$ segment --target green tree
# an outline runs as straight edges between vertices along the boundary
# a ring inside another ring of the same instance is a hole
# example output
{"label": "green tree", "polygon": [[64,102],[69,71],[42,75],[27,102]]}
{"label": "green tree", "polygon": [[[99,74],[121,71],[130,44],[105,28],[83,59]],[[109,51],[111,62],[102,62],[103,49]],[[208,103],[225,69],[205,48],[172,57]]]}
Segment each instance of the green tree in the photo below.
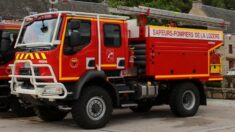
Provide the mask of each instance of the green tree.
{"label": "green tree", "polygon": [[223,0],[225,1],[225,5],[227,9],[235,10],[235,0]]}
{"label": "green tree", "polygon": [[181,12],[185,12],[185,13],[189,12],[192,6],[192,0],[108,0],[108,4],[113,7],[122,6],[137,6],[141,5],[156,8],[169,10]]}
{"label": "green tree", "polygon": [[204,4],[217,7],[223,8],[230,9],[234,10],[235,8],[235,0],[202,0],[203,4]]}
{"label": "green tree", "polygon": [[202,0],[203,4],[209,5],[222,8],[225,8],[225,0]]}

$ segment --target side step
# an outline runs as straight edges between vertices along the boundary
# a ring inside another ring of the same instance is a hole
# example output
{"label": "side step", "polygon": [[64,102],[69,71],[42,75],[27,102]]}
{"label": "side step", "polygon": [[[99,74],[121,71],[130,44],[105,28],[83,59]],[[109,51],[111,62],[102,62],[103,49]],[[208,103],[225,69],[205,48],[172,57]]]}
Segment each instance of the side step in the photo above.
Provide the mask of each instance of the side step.
{"label": "side step", "polygon": [[10,87],[10,85],[0,85],[0,88],[6,88]]}
{"label": "side step", "polygon": [[123,77],[121,76],[112,76],[108,77],[108,79],[123,79]]}
{"label": "side step", "polygon": [[135,93],[135,91],[133,90],[122,90],[124,91],[119,91],[118,90],[119,94],[130,93]]}
{"label": "side step", "polygon": [[126,84],[116,84],[115,86],[117,89],[119,94],[130,93],[135,93],[135,90],[130,89]]}
{"label": "side step", "polygon": [[139,105],[135,103],[129,103],[127,104],[121,104],[121,107],[125,107],[123,108],[128,107],[137,107]]}

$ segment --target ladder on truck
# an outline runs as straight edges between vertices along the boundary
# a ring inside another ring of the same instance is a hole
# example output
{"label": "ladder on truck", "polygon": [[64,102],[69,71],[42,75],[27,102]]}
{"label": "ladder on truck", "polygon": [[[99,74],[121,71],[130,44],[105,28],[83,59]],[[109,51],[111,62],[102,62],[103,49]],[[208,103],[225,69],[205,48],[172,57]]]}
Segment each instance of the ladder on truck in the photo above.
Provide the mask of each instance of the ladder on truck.
{"label": "ladder on truck", "polygon": [[203,25],[207,26],[223,28],[226,29],[230,23],[218,18],[207,17],[195,15],[184,13],[177,12],[160,9],[153,8],[142,6],[137,7],[133,7],[119,6],[119,7],[110,9],[110,12],[117,14],[130,15],[145,15],[151,18],[160,19],[165,19],[175,21],[179,21],[185,23],[189,23],[193,25]]}

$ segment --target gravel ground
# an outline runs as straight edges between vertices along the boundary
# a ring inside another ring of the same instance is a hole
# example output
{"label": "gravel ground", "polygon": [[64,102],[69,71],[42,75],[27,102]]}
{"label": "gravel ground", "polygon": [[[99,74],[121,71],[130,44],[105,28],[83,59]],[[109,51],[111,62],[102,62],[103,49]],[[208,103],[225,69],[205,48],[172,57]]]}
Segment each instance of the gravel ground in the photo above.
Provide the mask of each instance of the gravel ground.
{"label": "gravel ground", "polygon": [[[172,132],[170,131],[179,132],[235,132],[235,100],[214,100],[210,99],[208,102],[208,106],[201,106],[196,116],[187,118],[178,118],[173,115],[172,114],[168,106],[162,106],[154,107],[150,112],[142,114],[138,114],[134,113],[127,109],[122,109],[114,110],[113,114],[109,123],[107,126],[101,129],[93,130],[95,132]],[[87,131],[78,127],[73,121],[70,114],[63,121],[47,123],[42,121],[36,117],[31,117],[17,118],[9,113],[0,113],[0,132],[66,132],[76,132]]]}

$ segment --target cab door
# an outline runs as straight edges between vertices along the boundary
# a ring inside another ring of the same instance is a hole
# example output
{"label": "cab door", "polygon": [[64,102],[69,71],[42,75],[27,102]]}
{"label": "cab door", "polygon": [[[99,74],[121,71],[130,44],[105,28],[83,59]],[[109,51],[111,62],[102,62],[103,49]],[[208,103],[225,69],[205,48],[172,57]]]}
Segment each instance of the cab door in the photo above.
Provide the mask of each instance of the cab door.
{"label": "cab door", "polygon": [[[75,18],[70,18],[66,20],[67,25],[64,32],[64,38],[63,43],[62,56],[60,62],[60,70],[61,68],[60,75],[60,80],[63,81],[67,81],[78,80],[81,76],[81,75],[85,73],[87,69],[90,68],[90,69],[95,68],[95,61],[98,53],[97,52],[97,46],[95,41],[93,41],[94,34],[92,31],[95,27],[93,26],[93,22],[91,18],[79,18],[73,17]],[[87,63],[90,63],[88,68]]]}
{"label": "cab door", "polygon": [[126,60],[125,57],[125,52],[127,44],[125,44],[125,37],[123,21],[113,22],[111,22],[101,21],[101,31],[103,32],[101,36],[102,43],[101,46],[101,66],[102,70],[117,70],[124,69],[125,67]]}

